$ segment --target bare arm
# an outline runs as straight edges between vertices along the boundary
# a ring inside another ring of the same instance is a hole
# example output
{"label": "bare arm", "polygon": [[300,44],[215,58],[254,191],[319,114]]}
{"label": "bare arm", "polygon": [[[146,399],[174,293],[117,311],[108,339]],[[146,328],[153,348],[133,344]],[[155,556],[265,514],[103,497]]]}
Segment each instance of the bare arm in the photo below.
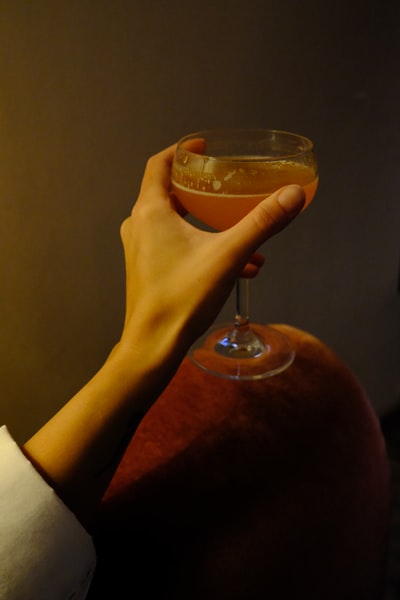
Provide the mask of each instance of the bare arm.
{"label": "bare arm", "polygon": [[[179,215],[169,194],[169,175],[175,147],[171,146],[148,160],[139,197],[130,216],[122,225],[121,232],[126,264],[126,316],[121,339],[97,374],[49,421],[24,445],[24,452],[66,503],[86,525],[100,500],[137,425],[172,377],[191,343],[211,324],[230,292],[238,275],[245,269],[250,258],[264,241],[282,229],[298,214],[304,203],[304,194],[299,186],[289,186],[269,197],[233,228],[220,233],[208,233],[193,227]],[[257,260],[249,269],[253,275],[257,268]]]}

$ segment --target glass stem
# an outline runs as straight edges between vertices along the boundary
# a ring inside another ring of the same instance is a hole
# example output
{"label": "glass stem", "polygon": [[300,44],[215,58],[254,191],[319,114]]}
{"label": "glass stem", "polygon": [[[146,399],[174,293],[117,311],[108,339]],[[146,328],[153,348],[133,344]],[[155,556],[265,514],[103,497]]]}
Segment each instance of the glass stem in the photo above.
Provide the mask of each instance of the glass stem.
{"label": "glass stem", "polygon": [[223,355],[240,359],[252,358],[261,356],[265,348],[264,343],[255,334],[251,328],[249,320],[249,283],[248,279],[238,279],[236,283],[236,313],[234,321],[234,325],[224,337],[218,341],[214,348],[216,352]]}
{"label": "glass stem", "polygon": [[236,312],[234,322],[234,326],[228,337],[231,350],[231,355],[235,355],[239,358],[249,358],[260,355],[264,348],[263,342],[257,337],[250,326],[249,311],[249,279],[238,279],[236,283]]}
{"label": "glass stem", "polygon": [[236,328],[240,328],[247,331],[249,323],[249,279],[238,279],[236,283],[236,311],[234,323]]}

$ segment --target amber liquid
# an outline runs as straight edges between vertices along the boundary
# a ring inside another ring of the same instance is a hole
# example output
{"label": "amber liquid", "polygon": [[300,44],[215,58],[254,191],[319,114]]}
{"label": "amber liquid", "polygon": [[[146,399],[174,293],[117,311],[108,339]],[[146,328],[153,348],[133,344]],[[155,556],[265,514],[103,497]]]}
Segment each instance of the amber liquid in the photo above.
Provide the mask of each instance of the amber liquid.
{"label": "amber liquid", "polygon": [[232,226],[242,218],[261,201],[281,187],[290,184],[297,184],[303,187],[306,196],[305,207],[310,203],[316,192],[318,181],[316,169],[312,166],[286,161],[278,161],[264,162],[236,160],[229,163],[229,167],[216,161],[199,158],[198,165],[194,164],[190,170],[180,165],[174,165],[172,175],[172,186],[173,192],[184,208],[192,215],[204,223],[218,230],[223,230]]}

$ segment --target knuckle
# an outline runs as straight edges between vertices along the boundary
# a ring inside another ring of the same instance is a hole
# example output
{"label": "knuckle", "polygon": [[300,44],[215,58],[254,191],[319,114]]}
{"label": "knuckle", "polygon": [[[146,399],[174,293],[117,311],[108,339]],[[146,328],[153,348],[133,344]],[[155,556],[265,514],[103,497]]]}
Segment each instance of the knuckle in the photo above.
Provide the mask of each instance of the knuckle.
{"label": "knuckle", "polygon": [[274,233],[278,231],[282,226],[282,219],[283,215],[281,211],[277,211],[275,206],[272,208],[270,204],[261,203],[257,208],[254,214],[254,218],[257,226],[260,230],[269,232]]}

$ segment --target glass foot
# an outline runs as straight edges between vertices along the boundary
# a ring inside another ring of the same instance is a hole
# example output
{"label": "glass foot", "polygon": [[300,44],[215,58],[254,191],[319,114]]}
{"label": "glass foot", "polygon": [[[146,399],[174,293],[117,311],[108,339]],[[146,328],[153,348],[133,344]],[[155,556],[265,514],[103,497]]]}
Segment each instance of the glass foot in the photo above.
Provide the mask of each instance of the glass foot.
{"label": "glass foot", "polygon": [[211,329],[192,346],[189,352],[189,356],[198,367],[211,374],[223,378],[238,380],[257,380],[273,376],[287,369],[293,362],[295,355],[294,349],[289,339],[279,331],[270,326],[253,324],[245,330],[232,328],[232,324],[217,326]]}

